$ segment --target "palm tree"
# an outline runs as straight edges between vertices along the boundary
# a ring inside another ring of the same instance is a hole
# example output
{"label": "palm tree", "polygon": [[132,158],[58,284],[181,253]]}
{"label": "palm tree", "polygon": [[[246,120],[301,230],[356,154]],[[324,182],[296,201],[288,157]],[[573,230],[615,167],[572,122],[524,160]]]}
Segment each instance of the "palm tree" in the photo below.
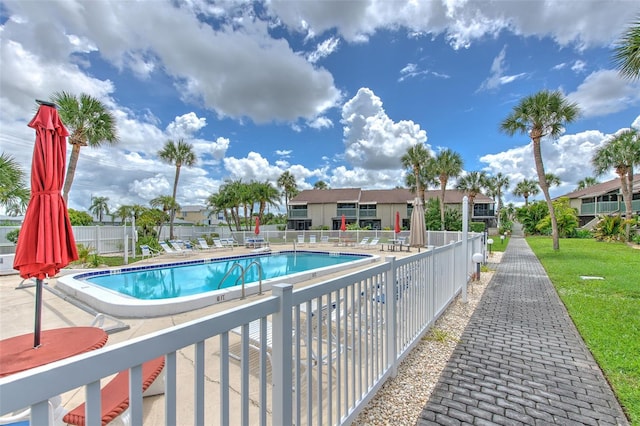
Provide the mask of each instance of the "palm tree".
{"label": "palm tree", "polygon": [[270,182],[266,181],[264,182],[256,182],[254,185],[254,195],[255,199],[259,204],[259,209],[258,216],[261,224],[263,223],[264,215],[267,205],[274,207],[277,206],[277,202],[279,198],[279,192]]}
{"label": "palm tree", "polygon": [[561,182],[560,177],[552,173],[545,173],[545,180],[548,188],[550,188],[553,186],[560,186]]}
{"label": "palm tree", "polygon": [[281,192],[285,199],[285,206],[286,214],[288,214],[288,204],[289,200],[298,194],[298,190],[295,178],[288,170],[278,177],[277,184],[281,189],[282,187]]}
{"label": "palm tree", "polygon": [[560,91],[552,91],[544,90],[536,94],[523,98],[509,116],[503,120],[500,126],[501,130],[512,136],[517,133],[528,134],[532,141],[534,158],[540,186],[548,205],[552,226],[553,250],[559,250],[559,234],[557,220],[547,184],[541,150],[541,140],[546,137],[556,139],[563,133],[565,125],[574,121],[578,116],[580,111],[577,104],[569,102]]}
{"label": "palm tree", "polygon": [[63,188],[63,199],[68,203],[68,197],[74,178],[81,147],[86,146],[97,148],[105,144],[113,145],[119,142],[117,134],[115,117],[101,101],[87,94],[82,94],[78,97],[64,91],[54,93],[50,100],[58,106],[59,115],[70,133],[68,141],[72,146],[72,150]]}
{"label": "palm tree", "polygon": [[623,34],[617,43],[614,49],[614,59],[620,74],[624,77],[632,80],[640,78],[640,16],[637,21],[631,24]]}
{"label": "palm tree", "polygon": [[444,226],[445,208],[445,199],[446,187],[449,179],[458,177],[462,171],[463,165],[463,160],[459,153],[449,149],[446,149],[439,152],[436,156],[433,162],[434,171],[439,181],[441,194],[440,195],[440,204],[441,230],[445,230]]}
{"label": "palm tree", "polygon": [[[596,151],[592,159],[592,163],[597,175],[601,175],[613,167],[620,178],[621,184],[621,190],[625,204],[625,214],[627,219],[630,219],[633,213],[632,204],[634,166],[640,165],[640,132],[635,129],[629,129],[622,132],[608,141]],[[630,226],[628,222],[626,230],[626,239],[629,240]]]}
{"label": "palm tree", "polygon": [[25,174],[13,157],[3,152],[0,156],[0,206],[4,206],[8,215],[21,215],[26,209],[30,196],[30,191],[25,183]]}
{"label": "palm tree", "polygon": [[482,190],[488,186],[488,175],[483,171],[473,171],[468,173],[459,179],[456,186],[457,190],[461,190],[467,194],[469,199],[469,218],[471,219],[474,208],[474,201],[476,196],[482,192]]}
{"label": "palm tree", "polygon": [[327,183],[322,180],[319,180],[314,183],[313,189],[324,190],[329,189],[329,187]]}
{"label": "palm tree", "polygon": [[[171,195],[165,195],[163,196],[159,196],[151,200],[150,201],[150,207],[160,209],[164,215],[170,218],[169,212],[179,210],[180,206]],[[159,223],[158,236],[160,236],[162,228],[162,223]]]}
{"label": "palm tree", "polygon": [[109,214],[109,208],[107,203],[110,199],[107,197],[92,197],[92,203],[90,207],[89,206],[89,211],[95,215],[98,219],[101,224],[103,223],[103,214]]}
{"label": "palm tree", "polygon": [[422,169],[426,168],[431,157],[431,155],[424,144],[420,143],[410,147],[407,151],[401,158],[401,162],[403,167],[411,169],[415,179],[416,187],[416,194],[424,204],[424,189],[427,185],[422,180]]}
{"label": "palm tree", "polygon": [[502,189],[507,189],[510,184],[510,180],[509,177],[504,175],[500,171],[494,176],[488,177],[488,187],[490,188],[491,192],[497,199],[496,213],[498,220],[497,226],[500,228],[500,223],[501,221],[500,216],[502,193]]}
{"label": "palm tree", "polygon": [[540,190],[537,181],[528,179],[524,179],[517,184],[513,192],[514,196],[522,196],[525,200],[525,206],[528,206],[528,200],[529,196],[534,196],[539,194]]}
{"label": "palm tree", "polygon": [[[175,201],[176,199],[177,190],[181,167],[184,165],[188,167],[195,166],[197,158],[193,150],[193,146],[182,139],[179,139],[176,144],[173,140],[168,140],[164,145],[162,150],[158,152],[159,158],[167,163],[175,165],[176,168],[172,196]],[[170,214],[170,239],[174,238],[173,228],[176,211],[174,207]]]}
{"label": "palm tree", "polygon": [[599,183],[599,181],[594,177],[585,177],[585,178],[579,181],[576,190],[581,190],[595,185]]}

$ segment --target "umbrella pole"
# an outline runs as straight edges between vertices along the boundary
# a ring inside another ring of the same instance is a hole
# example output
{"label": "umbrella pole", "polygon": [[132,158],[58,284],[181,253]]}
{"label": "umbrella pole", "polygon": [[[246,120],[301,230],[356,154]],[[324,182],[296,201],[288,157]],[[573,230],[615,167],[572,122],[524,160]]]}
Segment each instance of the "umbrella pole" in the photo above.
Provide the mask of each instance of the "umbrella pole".
{"label": "umbrella pole", "polygon": [[36,279],[35,306],[35,315],[34,338],[34,348],[38,348],[40,346],[41,324],[42,297],[43,282],[40,278]]}

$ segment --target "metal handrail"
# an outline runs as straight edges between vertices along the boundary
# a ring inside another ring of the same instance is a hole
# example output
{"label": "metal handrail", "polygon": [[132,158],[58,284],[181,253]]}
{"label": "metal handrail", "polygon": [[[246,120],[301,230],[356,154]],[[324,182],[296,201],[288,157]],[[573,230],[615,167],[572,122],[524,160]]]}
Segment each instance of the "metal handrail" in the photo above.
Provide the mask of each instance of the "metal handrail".
{"label": "metal handrail", "polygon": [[226,279],[236,267],[241,268],[241,275],[236,280],[236,284],[241,278],[241,299],[245,299],[245,275],[247,271],[251,266],[255,264],[258,269],[259,279],[259,295],[262,295],[262,283],[263,273],[261,265],[255,260],[245,267],[238,263],[234,263],[224,276],[218,286],[219,290]]}
{"label": "metal handrail", "polygon": [[263,273],[261,265],[259,264],[257,260],[253,260],[245,269],[243,272],[242,276],[243,278],[242,297],[244,297],[244,283],[245,273],[249,270],[252,265],[256,265],[258,269],[259,279],[259,291],[258,295],[262,295],[262,283]]}

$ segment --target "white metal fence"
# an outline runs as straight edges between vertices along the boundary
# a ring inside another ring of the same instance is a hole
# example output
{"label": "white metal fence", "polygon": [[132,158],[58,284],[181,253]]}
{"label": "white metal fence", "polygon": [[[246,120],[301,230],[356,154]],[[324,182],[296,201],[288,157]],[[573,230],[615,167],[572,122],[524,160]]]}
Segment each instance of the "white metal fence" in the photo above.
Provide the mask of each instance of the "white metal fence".
{"label": "white metal fence", "polygon": [[319,425],[350,424],[387,379],[396,374],[396,368],[460,291],[466,296],[466,286],[472,269],[471,254],[484,251],[482,235],[471,235],[466,242],[459,240],[400,259],[390,257],[370,268],[294,291],[290,284],[274,285],[272,295],[261,300],[141,337],[0,379],[0,415],[31,405],[33,424],[48,424],[48,399],[80,387],[85,387],[87,403],[88,424],[100,425],[99,379],[130,368],[130,396],[132,424],[142,425],[141,365],[146,361],[165,355],[164,424],[224,425],[231,424],[290,425],[315,424]]}
{"label": "white metal fence", "polygon": [[[133,229],[129,224],[125,226],[102,225],[98,226],[72,226],[76,244],[82,244],[93,249],[96,253],[101,255],[105,254],[122,253],[126,244],[131,252]],[[261,226],[260,236],[273,243],[292,243],[297,240],[298,235],[303,235],[306,242],[311,235],[315,235],[317,241],[321,241],[323,236],[330,238],[347,238],[355,241],[359,241],[366,237],[379,239],[385,241],[396,237],[393,231],[369,230],[340,231],[320,230],[298,231],[290,230],[278,231],[274,225]],[[241,243],[247,238],[255,237],[253,230],[241,231],[230,231],[228,227],[214,226],[181,226],[174,227],[174,238],[182,240],[194,240],[199,237],[217,234],[221,237],[232,237]],[[452,231],[427,231],[427,246],[441,246],[460,239],[462,232]],[[15,253],[15,245],[5,238],[7,233],[15,229],[19,229],[19,226],[0,226],[0,254]],[[164,226],[161,230],[159,240],[166,240],[170,239],[168,226]],[[409,237],[409,231],[402,231],[398,236]]]}

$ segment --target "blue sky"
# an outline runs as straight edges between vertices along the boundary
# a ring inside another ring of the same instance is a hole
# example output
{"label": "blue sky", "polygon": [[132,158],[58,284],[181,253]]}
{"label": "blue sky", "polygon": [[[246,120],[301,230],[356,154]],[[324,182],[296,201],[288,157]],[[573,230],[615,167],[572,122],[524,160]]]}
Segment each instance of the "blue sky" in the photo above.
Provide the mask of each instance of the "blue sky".
{"label": "blue sky", "polygon": [[[552,196],[572,191],[580,179],[593,174],[589,165],[592,154],[611,134],[631,126],[640,127],[640,83],[621,79],[611,63],[611,46],[640,12],[637,1],[409,1],[399,0],[220,2],[193,1],[95,1],[0,1],[0,147],[29,171],[34,135],[26,125],[35,112],[34,99],[47,99],[54,91],[85,92],[102,100],[116,115],[120,141],[117,146],[82,150],[69,202],[71,208],[87,210],[92,196],[106,196],[114,209],[123,204],[147,204],[151,198],[171,193],[175,168],[159,161],[156,154],[167,140],[182,138],[194,145],[199,164],[181,172],[178,201],[182,205],[201,204],[228,179],[275,181],[287,169],[295,176],[301,190],[311,188],[318,179],[333,187],[392,188],[405,183],[400,158],[413,144],[424,143],[433,153],[448,147],[462,154],[465,169],[508,174],[513,186],[524,178],[536,178],[528,137],[500,134],[499,124],[522,98],[544,89],[560,90],[581,108],[582,115],[558,141],[545,141],[543,152],[546,168],[560,177],[563,185],[552,190]],[[505,201],[523,202],[508,193]]]}

